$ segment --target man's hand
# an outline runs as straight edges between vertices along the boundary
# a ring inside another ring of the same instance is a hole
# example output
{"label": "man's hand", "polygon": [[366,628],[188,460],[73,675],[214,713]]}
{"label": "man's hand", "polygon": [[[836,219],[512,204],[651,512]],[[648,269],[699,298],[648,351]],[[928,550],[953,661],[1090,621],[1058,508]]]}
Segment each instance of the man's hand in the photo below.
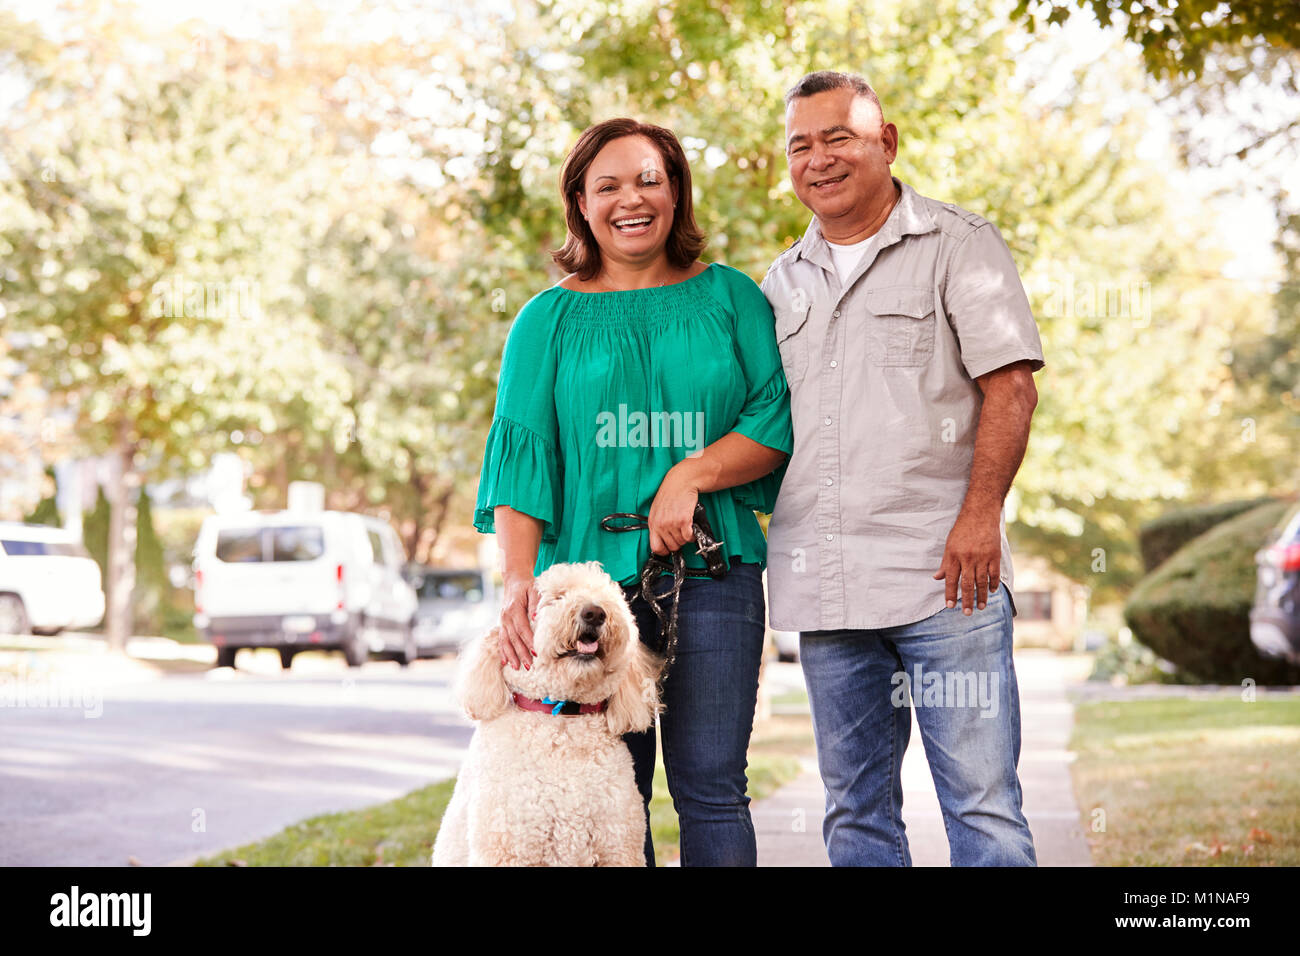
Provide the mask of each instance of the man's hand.
{"label": "man's hand", "polygon": [[970,615],[975,605],[984,610],[989,592],[995,592],[999,582],[1001,535],[1000,528],[1002,504],[1025,453],[1037,393],[1029,362],[1022,360],[976,378],[983,397],[974,446],[970,478],[964,503],[947,541],[941,566],[933,578],[945,581],[947,608],[955,608],[959,584],[962,591],[963,613]]}
{"label": "man's hand", "polygon": [[982,610],[986,607],[988,594],[996,592],[1000,579],[1001,537],[1000,532],[1000,511],[992,514],[972,514],[962,511],[947,539],[941,569],[933,576],[937,580],[945,580],[946,606],[952,608],[956,607],[959,587],[961,591],[963,614],[970,615],[974,606]]}

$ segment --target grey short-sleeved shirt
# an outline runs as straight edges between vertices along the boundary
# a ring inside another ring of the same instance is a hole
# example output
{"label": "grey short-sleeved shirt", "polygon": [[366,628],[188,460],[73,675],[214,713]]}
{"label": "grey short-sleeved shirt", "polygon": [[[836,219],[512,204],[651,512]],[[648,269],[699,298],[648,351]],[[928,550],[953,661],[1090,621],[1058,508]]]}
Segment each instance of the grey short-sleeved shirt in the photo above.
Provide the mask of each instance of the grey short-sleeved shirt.
{"label": "grey short-sleeved shirt", "polygon": [[[761,286],[775,312],[777,338],[792,397],[794,446],[769,528],[769,597],[772,628],[799,631],[897,626],[921,620],[945,608],[945,582],[932,579],[966,494],[982,400],[978,377],[1018,361],[1029,361],[1034,372],[1044,366],[1038,331],[1009,249],[993,225],[963,209],[926,198],[895,178],[902,195],[879,233],[879,241],[842,283],[815,217],[803,238],[774,261]],[[1001,580],[1011,588],[1012,564],[1002,521]]]}

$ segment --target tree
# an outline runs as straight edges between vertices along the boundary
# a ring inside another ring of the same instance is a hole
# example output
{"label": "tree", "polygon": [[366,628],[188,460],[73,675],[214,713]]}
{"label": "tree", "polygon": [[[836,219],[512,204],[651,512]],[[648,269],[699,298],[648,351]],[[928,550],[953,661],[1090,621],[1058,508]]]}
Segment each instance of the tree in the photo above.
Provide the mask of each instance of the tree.
{"label": "tree", "polygon": [[95,14],[87,16],[100,28],[57,47],[32,41],[8,47],[27,84],[26,98],[7,126],[0,159],[0,252],[6,267],[0,297],[18,360],[75,411],[77,440],[93,454],[109,454],[115,466],[110,484],[106,625],[110,646],[121,648],[129,631],[135,497],[146,475],[197,467],[226,440],[212,424],[237,417],[274,423],[276,405],[302,395],[320,419],[339,419],[349,389],[346,376],[319,347],[316,331],[291,280],[298,257],[293,212],[310,204],[313,193],[301,190],[314,166],[310,140],[288,124],[249,127],[243,117],[255,111],[249,74],[208,73],[180,51],[160,65],[123,22]]}
{"label": "tree", "polygon": [[1101,25],[1122,24],[1126,38],[1141,45],[1146,66],[1153,76],[1164,78],[1180,74],[1195,76],[1202,71],[1208,55],[1217,48],[1263,44],[1292,51],[1300,49],[1300,20],[1294,0],[1019,0],[1013,14],[1032,29],[1035,19],[1041,17],[1049,24],[1061,24],[1075,11],[1089,10]]}

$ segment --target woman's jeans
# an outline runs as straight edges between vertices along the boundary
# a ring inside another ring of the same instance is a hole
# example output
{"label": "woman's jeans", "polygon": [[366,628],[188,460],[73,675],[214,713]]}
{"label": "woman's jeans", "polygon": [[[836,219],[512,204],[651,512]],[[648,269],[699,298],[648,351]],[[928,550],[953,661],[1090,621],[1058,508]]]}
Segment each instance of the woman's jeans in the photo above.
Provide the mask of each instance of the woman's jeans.
{"label": "woman's jeans", "polygon": [[[658,720],[668,786],[679,819],[681,866],[756,866],[756,843],[747,794],[747,752],[756,705],[759,669],[765,631],[765,609],[761,568],[756,564],[734,563],[724,579],[686,578],[680,594],[676,659],[663,686],[664,710]],[[649,809],[656,758],[655,729],[623,736],[633,757],[637,785]],[[644,643],[659,648],[659,621],[637,587],[624,589]],[[647,825],[646,844],[647,864],[654,866],[653,846]],[[664,593],[672,578],[661,578],[655,593]],[[666,612],[670,606],[666,600],[660,603]]]}
{"label": "woman's jeans", "polygon": [[909,739],[914,709],[936,788],[954,866],[1034,866],[1036,861],[1032,837],[1022,811],[1022,791],[1017,773],[1021,734],[1018,691],[1012,657],[1012,613],[1005,584],[990,595],[986,608],[965,616],[959,608],[945,609],[917,623],[873,630],[841,630],[801,633],[800,656],[809,694],[820,768],[827,794],[823,831],[831,863],[837,866],[908,866],[911,861],[902,815],[901,763]]}

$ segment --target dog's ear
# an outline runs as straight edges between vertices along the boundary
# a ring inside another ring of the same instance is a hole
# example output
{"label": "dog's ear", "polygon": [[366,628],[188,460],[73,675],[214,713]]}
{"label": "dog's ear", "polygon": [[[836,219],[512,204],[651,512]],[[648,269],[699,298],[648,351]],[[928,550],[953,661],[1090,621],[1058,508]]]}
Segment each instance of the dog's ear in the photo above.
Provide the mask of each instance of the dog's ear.
{"label": "dog's ear", "polygon": [[661,661],[633,633],[629,664],[619,686],[610,698],[606,713],[609,729],[615,735],[643,731],[653,725],[655,716],[661,709],[659,698],[659,680]]}
{"label": "dog's ear", "polygon": [[511,695],[505,680],[500,655],[500,627],[495,627],[484,637],[475,641],[465,651],[458,676],[456,695],[469,718],[478,721],[490,720],[502,714],[510,704]]}

